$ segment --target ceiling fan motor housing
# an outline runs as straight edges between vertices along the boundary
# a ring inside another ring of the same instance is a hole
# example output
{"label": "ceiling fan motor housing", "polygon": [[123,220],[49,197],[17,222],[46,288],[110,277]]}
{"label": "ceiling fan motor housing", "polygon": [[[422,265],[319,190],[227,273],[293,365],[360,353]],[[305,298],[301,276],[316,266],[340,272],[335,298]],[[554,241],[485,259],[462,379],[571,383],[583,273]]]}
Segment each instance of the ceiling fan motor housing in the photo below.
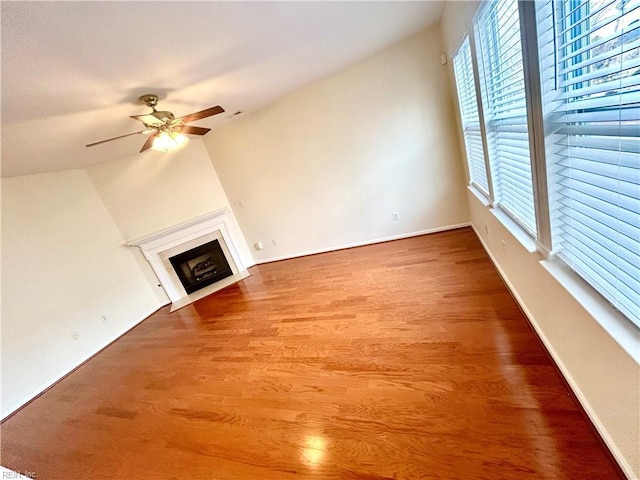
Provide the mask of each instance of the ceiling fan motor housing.
{"label": "ceiling fan motor housing", "polygon": [[170,112],[166,111],[157,111],[153,110],[155,111],[150,115],[152,115],[162,121],[166,124],[167,124],[174,120],[175,119],[174,115]]}

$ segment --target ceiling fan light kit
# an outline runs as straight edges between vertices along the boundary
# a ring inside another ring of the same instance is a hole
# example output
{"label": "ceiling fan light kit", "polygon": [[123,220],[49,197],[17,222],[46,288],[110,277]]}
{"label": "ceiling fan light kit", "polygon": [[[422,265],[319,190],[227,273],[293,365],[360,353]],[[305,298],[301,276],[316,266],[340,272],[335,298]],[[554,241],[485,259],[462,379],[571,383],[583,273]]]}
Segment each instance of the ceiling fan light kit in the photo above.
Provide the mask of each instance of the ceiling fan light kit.
{"label": "ceiling fan light kit", "polygon": [[219,106],[213,107],[177,118],[170,111],[157,111],[158,97],[154,94],[145,94],[140,97],[140,102],[153,110],[150,114],[129,116],[143,123],[145,127],[143,130],[86,145],[90,147],[122,138],[138,134],[150,134],[139,153],[149,149],[166,152],[174,151],[182,147],[188,142],[188,138],[183,134],[204,135],[211,129],[201,127],[186,125],[186,123],[215,115],[224,112],[223,108]]}
{"label": "ceiling fan light kit", "polygon": [[153,141],[151,148],[152,150],[165,152],[174,151],[181,148],[188,143],[188,137],[178,132],[171,132],[163,131],[156,135]]}

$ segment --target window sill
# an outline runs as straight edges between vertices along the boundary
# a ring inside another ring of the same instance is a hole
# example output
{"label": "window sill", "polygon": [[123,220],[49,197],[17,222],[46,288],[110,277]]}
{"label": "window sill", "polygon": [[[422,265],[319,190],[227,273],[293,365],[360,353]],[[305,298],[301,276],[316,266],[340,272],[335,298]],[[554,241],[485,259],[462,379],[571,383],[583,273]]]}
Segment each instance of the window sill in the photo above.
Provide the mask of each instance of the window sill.
{"label": "window sill", "polygon": [[611,306],[608,302],[580,277],[559,260],[542,260],[540,263],[573,297],[600,325],[614,340],[636,363],[640,365],[640,330],[636,327],[621,313]]}
{"label": "window sill", "polygon": [[529,253],[533,253],[537,252],[537,246],[535,241],[528,232],[517,223],[502,210],[498,207],[489,209],[496,218],[518,241]]}
{"label": "window sill", "polygon": [[485,207],[489,207],[491,206],[491,202],[490,200],[483,192],[473,185],[468,185],[467,188]]}

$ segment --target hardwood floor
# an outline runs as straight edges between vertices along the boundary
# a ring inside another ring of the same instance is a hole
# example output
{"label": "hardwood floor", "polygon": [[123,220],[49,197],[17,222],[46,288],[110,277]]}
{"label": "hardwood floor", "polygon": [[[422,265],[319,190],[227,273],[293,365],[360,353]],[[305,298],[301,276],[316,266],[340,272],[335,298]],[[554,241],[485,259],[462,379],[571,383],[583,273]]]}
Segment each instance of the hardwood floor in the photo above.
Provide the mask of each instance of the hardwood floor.
{"label": "hardwood floor", "polygon": [[2,424],[2,464],[12,469],[35,472],[38,479],[191,479],[224,480],[348,479],[373,480],[400,479],[532,479],[603,480],[623,478],[497,274],[472,230],[464,229],[257,266],[248,279],[171,314],[163,308],[75,372]]}

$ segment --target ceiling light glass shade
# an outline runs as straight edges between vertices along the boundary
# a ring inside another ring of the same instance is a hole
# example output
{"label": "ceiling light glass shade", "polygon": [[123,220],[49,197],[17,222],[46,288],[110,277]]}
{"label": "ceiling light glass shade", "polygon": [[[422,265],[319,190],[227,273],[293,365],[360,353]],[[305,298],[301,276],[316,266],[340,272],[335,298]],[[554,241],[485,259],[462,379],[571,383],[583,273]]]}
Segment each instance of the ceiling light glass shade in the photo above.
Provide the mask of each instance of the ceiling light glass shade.
{"label": "ceiling light glass shade", "polygon": [[151,149],[158,151],[167,152],[177,150],[184,146],[188,141],[187,137],[177,132],[160,132],[154,139]]}

